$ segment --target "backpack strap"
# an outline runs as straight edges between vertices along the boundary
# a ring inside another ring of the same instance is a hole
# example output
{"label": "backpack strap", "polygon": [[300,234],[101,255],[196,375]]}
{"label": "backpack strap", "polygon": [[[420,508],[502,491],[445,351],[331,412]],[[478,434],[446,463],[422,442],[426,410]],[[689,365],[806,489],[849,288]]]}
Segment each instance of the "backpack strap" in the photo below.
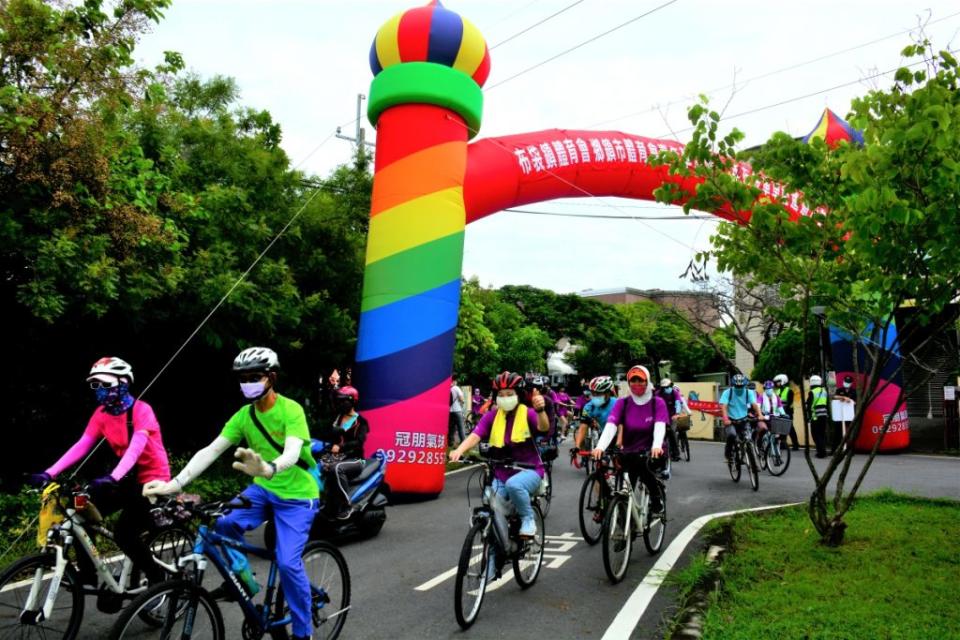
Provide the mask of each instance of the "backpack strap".
{"label": "backpack strap", "polygon": [[[257,416],[254,404],[250,403],[250,416],[253,422],[262,435],[272,447],[282,454],[284,449],[275,439],[271,437]],[[310,465],[298,456],[296,463],[297,466],[306,471],[310,472]]]}
{"label": "backpack strap", "polygon": [[129,447],[132,441],[134,429],[133,409],[136,403],[136,399],[131,406],[126,413],[126,420],[128,439],[127,446]]}

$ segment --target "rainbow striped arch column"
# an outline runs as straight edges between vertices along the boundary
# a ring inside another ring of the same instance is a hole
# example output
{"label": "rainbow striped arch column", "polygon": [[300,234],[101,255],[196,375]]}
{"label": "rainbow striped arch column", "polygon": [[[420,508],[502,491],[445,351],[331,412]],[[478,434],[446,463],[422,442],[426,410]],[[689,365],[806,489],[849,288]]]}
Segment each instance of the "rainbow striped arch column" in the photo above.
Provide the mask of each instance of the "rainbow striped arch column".
{"label": "rainbow striped arch column", "polygon": [[395,492],[437,494],[443,489],[452,363],[459,304],[464,232],[466,217],[463,192],[467,160],[467,141],[479,130],[482,113],[482,85],[489,73],[490,57],[484,40],[475,26],[435,2],[398,14],[381,27],[369,52],[374,77],[369,94],[368,118],[377,128],[376,159],[355,371],[363,413],[371,426],[366,455],[381,449],[389,461],[387,480]]}

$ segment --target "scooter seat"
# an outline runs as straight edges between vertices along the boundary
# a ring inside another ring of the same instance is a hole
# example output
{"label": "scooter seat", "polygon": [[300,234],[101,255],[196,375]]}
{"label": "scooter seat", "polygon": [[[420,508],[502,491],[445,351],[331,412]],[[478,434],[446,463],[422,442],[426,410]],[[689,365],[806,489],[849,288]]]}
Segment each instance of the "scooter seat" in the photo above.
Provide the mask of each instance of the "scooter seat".
{"label": "scooter seat", "polygon": [[361,473],[350,481],[350,486],[360,485],[380,470],[383,464],[382,458],[376,456],[366,459],[364,468]]}

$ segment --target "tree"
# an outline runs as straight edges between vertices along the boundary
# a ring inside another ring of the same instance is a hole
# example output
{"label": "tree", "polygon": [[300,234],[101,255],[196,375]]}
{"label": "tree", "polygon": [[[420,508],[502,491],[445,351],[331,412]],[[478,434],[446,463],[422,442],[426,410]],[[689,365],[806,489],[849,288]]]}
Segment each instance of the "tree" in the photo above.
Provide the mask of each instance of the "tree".
{"label": "tree", "polygon": [[479,280],[475,277],[462,282],[455,351],[454,355],[454,370],[461,380],[465,380],[473,384],[485,384],[498,373],[499,347],[493,332],[485,325],[485,306],[482,300]]}
{"label": "tree", "polygon": [[[934,52],[927,41],[906,47],[903,56],[919,60],[897,71],[893,87],[875,90],[853,102],[850,122],[864,132],[864,147],[842,143],[833,150],[820,139],[806,145],[781,132],[749,156],[757,182],[744,182],[733,175],[736,147],[744,135],[735,130],[723,137],[717,133],[721,115],[701,103],[688,112],[696,130],[682,157],[665,153],[661,158],[672,175],[700,181],[689,200],[675,182],[664,186],[656,194],[663,201],[684,203],[684,209],[715,210],[724,207],[746,224],[722,224],[713,239],[718,268],[755,286],[776,287],[787,315],[798,319],[801,336],[809,330],[812,306],[823,306],[829,323],[846,331],[854,343],[855,363],[863,362],[865,379],[856,418],[844,442],[851,445],[863,427],[864,408],[890,383],[879,376],[892,357],[883,347],[892,329],[894,311],[907,304],[916,311],[898,328],[900,344],[908,342],[918,348],[939,331],[944,308],[960,296],[960,243],[956,213],[960,192],[960,97],[957,61],[948,51]],[[839,448],[822,473],[813,465],[807,448],[806,459],[816,486],[808,502],[808,513],[824,544],[841,545],[846,527],[844,518],[876,454],[879,440],[848,491],[844,486],[853,458],[853,447]],[[792,190],[800,191],[812,214],[792,220],[783,205]],[[810,354],[802,348],[799,368],[805,372]],[[885,418],[880,435],[888,433],[895,411]],[[832,501],[826,494],[834,479]],[[898,407],[909,389],[901,389]]]}
{"label": "tree", "polygon": [[790,380],[799,381],[811,372],[801,370],[797,354],[802,352],[811,353],[816,353],[819,348],[818,337],[815,325],[811,324],[807,327],[806,344],[804,344],[803,334],[796,328],[787,328],[767,343],[760,353],[753,371],[750,375],[752,379],[757,380],[771,379],[776,375],[783,373],[787,375]]}

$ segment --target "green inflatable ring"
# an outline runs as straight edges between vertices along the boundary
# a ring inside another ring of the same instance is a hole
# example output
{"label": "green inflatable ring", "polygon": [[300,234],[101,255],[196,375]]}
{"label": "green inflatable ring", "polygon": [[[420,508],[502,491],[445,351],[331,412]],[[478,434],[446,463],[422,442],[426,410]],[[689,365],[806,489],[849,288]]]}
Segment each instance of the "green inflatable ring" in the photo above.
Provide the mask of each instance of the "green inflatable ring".
{"label": "green inflatable ring", "polygon": [[387,67],[376,76],[371,84],[368,106],[368,117],[375,127],[380,115],[389,108],[401,104],[422,103],[435,105],[451,109],[463,117],[469,128],[468,138],[473,138],[479,131],[482,117],[483,95],[480,88],[472,78],[461,72],[448,66],[427,62],[410,62]]}

